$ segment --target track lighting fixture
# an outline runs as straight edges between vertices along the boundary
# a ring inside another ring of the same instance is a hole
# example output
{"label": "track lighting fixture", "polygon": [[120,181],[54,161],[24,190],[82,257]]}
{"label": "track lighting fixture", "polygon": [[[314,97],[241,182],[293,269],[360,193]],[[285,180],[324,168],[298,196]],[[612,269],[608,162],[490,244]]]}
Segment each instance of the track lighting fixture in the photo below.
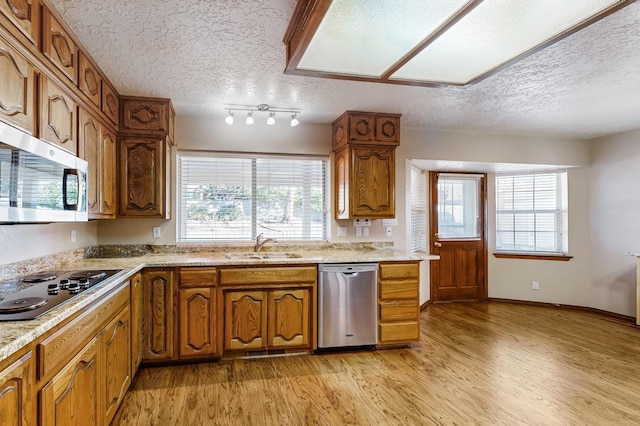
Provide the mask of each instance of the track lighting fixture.
{"label": "track lighting fixture", "polygon": [[297,113],[293,113],[291,117],[290,127],[295,127],[299,125],[300,124],[296,117],[297,115]]}
{"label": "track lighting fixture", "polygon": [[225,121],[228,125],[232,125],[234,120],[234,113],[229,110],[228,115],[225,119]]}
{"label": "track lighting fixture", "polygon": [[268,117],[266,121],[267,125],[271,126],[276,124],[275,115],[277,112],[288,113],[292,114],[290,124],[292,128],[300,124],[299,120],[297,118],[297,114],[301,113],[301,110],[289,108],[280,108],[272,107],[266,104],[260,104],[256,106],[234,105],[225,105],[225,109],[229,112],[224,121],[231,126],[234,121],[234,111],[247,111],[247,117],[245,121],[246,125],[252,125],[256,122],[253,117],[253,112],[263,112],[268,113]]}

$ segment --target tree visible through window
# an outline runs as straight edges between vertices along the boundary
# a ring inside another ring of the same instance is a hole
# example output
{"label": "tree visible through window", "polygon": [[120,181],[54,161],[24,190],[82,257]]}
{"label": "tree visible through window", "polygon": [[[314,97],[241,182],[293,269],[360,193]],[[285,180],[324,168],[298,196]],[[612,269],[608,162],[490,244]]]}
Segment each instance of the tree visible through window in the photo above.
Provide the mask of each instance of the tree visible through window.
{"label": "tree visible through window", "polygon": [[314,159],[261,157],[192,156],[180,155],[178,163],[180,197],[179,202],[179,241],[218,241],[251,240],[261,233],[269,237],[285,240],[326,240],[327,227],[326,208],[326,159]]}

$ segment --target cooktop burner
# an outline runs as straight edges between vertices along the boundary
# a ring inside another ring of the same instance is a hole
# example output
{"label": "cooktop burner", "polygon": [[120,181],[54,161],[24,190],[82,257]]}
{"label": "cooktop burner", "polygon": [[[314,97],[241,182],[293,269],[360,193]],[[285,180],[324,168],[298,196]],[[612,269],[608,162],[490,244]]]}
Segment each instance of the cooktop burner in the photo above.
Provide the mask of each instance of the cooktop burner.
{"label": "cooktop burner", "polygon": [[26,297],[22,298],[7,300],[0,303],[0,313],[16,313],[36,309],[46,304],[48,301],[40,297]]}
{"label": "cooktop burner", "polygon": [[26,276],[21,279],[22,282],[28,282],[33,283],[53,280],[57,278],[59,276],[58,275],[52,272],[42,272],[35,274]]}
{"label": "cooktop burner", "polygon": [[13,293],[6,294],[4,299],[0,303],[0,321],[8,321],[34,319],[56,307],[72,299],[81,293],[120,272],[122,270],[88,270],[80,271],[55,273],[45,272],[28,276],[14,282],[32,283],[27,287]]}

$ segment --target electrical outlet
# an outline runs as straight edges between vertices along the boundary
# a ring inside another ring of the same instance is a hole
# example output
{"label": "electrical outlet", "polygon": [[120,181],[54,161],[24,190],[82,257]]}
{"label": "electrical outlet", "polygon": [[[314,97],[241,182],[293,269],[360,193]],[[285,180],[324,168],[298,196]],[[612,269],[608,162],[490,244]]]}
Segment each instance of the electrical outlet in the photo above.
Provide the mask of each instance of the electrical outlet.
{"label": "electrical outlet", "polygon": [[363,219],[361,220],[362,226],[366,227],[370,227],[371,225],[371,219]]}
{"label": "electrical outlet", "polygon": [[532,281],[532,290],[539,290],[540,288],[540,283],[537,281]]}
{"label": "electrical outlet", "polygon": [[361,237],[362,235],[362,227],[357,227],[355,228],[356,230],[356,235],[357,237]]}
{"label": "electrical outlet", "polygon": [[153,237],[156,238],[160,238],[161,236],[161,228],[159,226],[155,226],[154,228],[153,226]]}
{"label": "electrical outlet", "polygon": [[70,241],[73,243],[77,241],[77,234],[75,229],[72,229],[70,232]]}
{"label": "electrical outlet", "polygon": [[388,236],[392,236],[392,227],[388,226],[386,229],[386,235]]}

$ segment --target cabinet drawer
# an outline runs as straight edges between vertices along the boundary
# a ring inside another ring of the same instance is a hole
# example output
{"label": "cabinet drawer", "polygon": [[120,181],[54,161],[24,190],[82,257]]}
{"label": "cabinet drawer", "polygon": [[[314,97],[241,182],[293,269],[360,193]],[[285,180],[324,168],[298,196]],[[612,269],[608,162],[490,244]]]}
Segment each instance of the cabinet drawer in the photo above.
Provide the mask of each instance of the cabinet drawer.
{"label": "cabinet drawer", "polygon": [[42,342],[37,346],[38,360],[38,377],[41,378],[59,368],[67,358],[74,354],[98,331],[101,324],[116,313],[117,309],[129,303],[129,288],[128,283],[122,287],[116,293],[87,310]]}
{"label": "cabinet drawer", "polygon": [[380,285],[379,300],[401,299],[418,299],[418,283],[415,281],[389,281],[387,282],[381,282]]}
{"label": "cabinet drawer", "polygon": [[379,280],[396,279],[417,279],[419,275],[418,263],[406,263],[404,264],[380,264],[380,273]]}
{"label": "cabinet drawer", "polygon": [[400,302],[383,302],[379,304],[379,309],[380,321],[417,321],[419,318],[419,309],[416,303]]}
{"label": "cabinet drawer", "polygon": [[379,339],[380,343],[403,342],[419,340],[419,322],[402,322],[400,323],[381,323],[379,326]]}
{"label": "cabinet drawer", "polygon": [[217,272],[215,268],[207,267],[190,267],[188,268],[181,268],[179,271],[179,285],[184,288],[203,287],[211,287],[217,285]]}
{"label": "cabinet drawer", "polygon": [[272,267],[250,268],[244,268],[224,269],[220,270],[220,285],[247,284],[270,284],[293,283],[302,283],[315,282],[317,275],[317,268],[314,266],[307,266],[303,267]]}

